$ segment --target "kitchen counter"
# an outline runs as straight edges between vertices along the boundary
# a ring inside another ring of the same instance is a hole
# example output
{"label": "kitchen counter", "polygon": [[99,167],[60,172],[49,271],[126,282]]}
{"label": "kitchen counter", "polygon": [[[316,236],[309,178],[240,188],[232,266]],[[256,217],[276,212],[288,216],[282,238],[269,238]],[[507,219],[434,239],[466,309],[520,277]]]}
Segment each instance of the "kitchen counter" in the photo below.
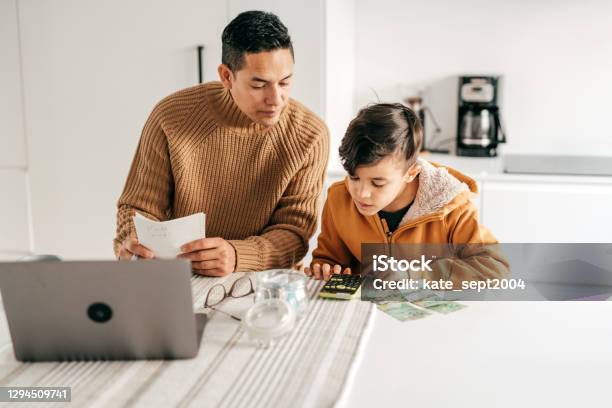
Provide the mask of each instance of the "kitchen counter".
{"label": "kitchen counter", "polygon": [[[561,175],[504,173],[503,156],[491,158],[471,157],[467,157],[427,152],[420,156],[424,159],[453,168],[473,178],[478,182],[491,181],[526,182],[538,182],[558,184],[559,183],[584,183],[602,185],[612,185],[612,176]],[[346,173],[334,169],[327,172],[331,182],[345,177]]]}

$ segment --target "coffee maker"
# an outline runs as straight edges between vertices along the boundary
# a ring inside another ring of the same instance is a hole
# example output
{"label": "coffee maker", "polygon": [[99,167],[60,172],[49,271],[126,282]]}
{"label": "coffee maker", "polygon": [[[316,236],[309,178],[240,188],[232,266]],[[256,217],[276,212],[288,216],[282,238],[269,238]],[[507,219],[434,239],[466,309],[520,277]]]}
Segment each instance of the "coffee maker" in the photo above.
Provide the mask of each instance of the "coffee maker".
{"label": "coffee maker", "polygon": [[457,156],[486,157],[496,157],[498,150],[498,143],[506,143],[506,136],[502,127],[499,101],[500,103],[501,76],[461,76],[459,80],[459,90],[457,132]]}

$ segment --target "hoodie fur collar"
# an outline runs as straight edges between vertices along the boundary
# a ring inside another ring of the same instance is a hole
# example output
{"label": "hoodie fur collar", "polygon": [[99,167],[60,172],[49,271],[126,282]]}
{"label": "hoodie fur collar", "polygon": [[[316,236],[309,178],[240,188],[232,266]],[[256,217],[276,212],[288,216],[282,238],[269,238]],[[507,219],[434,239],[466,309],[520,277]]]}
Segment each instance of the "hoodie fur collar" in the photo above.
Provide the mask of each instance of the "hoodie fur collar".
{"label": "hoodie fur collar", "polygon": [[413,220],[436,212],[442,209],[460,194],[465,193],[468,198],[470,192],[477,193],[477,187],[474,180],[455,170],[446,168],[419,158],[417,161],[421,167],[421,171],[419,175],[419,187],[414,201],[400,223],[401,226]]}

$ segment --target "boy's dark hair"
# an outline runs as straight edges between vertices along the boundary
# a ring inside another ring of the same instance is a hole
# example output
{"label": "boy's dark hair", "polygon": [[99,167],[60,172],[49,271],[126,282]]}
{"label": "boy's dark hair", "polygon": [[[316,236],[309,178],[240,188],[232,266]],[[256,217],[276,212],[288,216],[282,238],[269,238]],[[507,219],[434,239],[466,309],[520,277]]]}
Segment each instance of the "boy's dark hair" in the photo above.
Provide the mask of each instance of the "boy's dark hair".
{"label": "boy's dark hair", "polygon": [[261,11],[246,11],[235,17],[225,28],[222,34],[222,63],[226,65],[234,72],[238,71],[244,66],[244,57],[246,53],[255,53],[280,49],[289,49],[293,58],[294,56],[293,48],[290,36],[286,27],[275,14]]}
{"label": "boy's dark hair", "polygon": [[423,128],[420,120],[413,110],[399,103],[381,103],[368,106],[360,110],[357,116],[351,121],[343,138],[339,149],[342,165],[347,172],[352,175],[358,166],[374,164],[390,154],[397,153],[407,161],[412,162],[416,159],[421,147],[423,136]]}

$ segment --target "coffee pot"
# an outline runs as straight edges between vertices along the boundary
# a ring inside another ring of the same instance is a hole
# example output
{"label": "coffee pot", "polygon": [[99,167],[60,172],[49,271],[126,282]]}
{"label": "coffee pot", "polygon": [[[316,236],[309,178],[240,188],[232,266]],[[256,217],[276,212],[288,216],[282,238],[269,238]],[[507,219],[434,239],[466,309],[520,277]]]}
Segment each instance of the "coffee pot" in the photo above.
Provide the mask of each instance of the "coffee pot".
{"label": "coffee pot", "polygon": [[502,126],[500,110],[498,101],[499,89],[499,77],[460,77],[458,122],[457,137],[457,154],[462,156],[492,157],[497,155],[498,144],[506,142],[506,137]]}

